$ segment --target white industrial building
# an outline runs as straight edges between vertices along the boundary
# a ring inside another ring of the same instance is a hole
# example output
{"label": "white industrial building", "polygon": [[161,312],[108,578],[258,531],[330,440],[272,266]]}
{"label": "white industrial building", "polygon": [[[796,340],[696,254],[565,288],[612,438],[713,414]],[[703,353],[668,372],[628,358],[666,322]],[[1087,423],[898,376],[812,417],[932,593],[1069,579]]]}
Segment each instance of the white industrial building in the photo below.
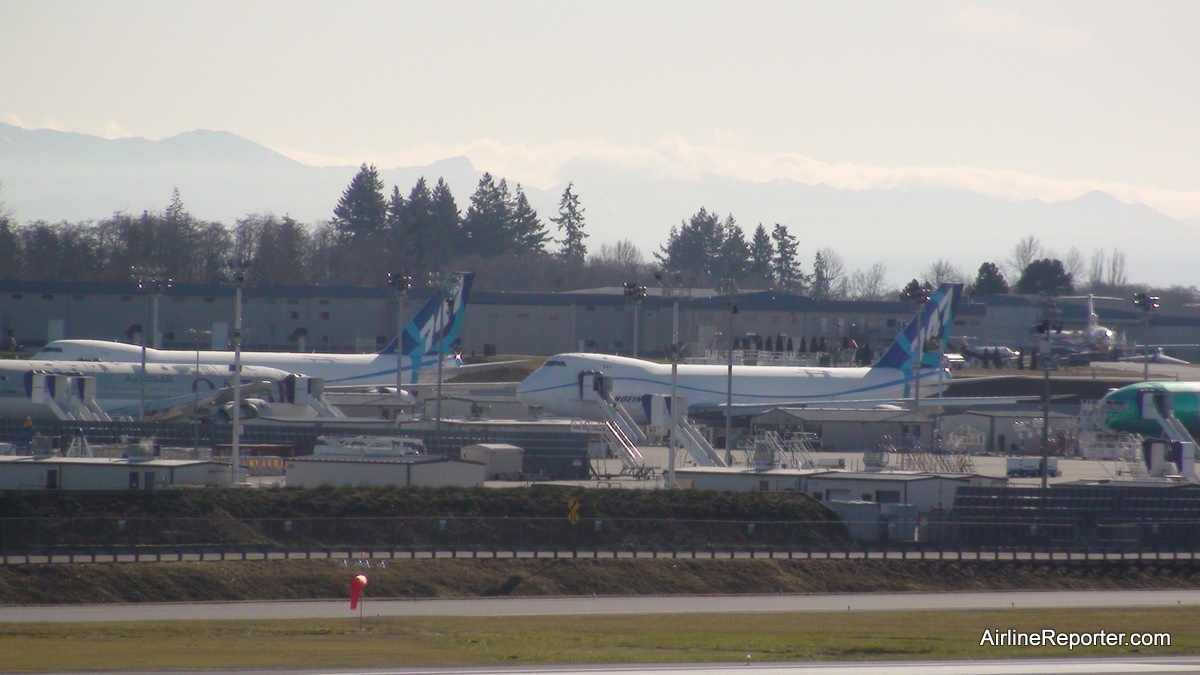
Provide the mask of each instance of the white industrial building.
{"label": "white industrial building", "polygon": [[[982,410],[942,416],[942,429],[951,429],[963,426],[973,428],[984,435],[984,452],[1007,454],[1030,454],[1039,452],[1043,420],[1041,410]],[[1073,435],[1077,432],[1078,422],[1077,416],[1051,411],[1049,417],[1049,432],[1053,437],[1064,433]]]}
{"label": "white industrial building", "polygon": [[676,470],[676,480],[684,488],[734,491],[803,492],[821,501],[856,501],[912,505],[920,515],[938,508],[951,509],[957,488],[963,486],[1004,486],[1007,479],[968,474],[940,474],[898,471],[863,472],[830,470],[775,469],[760,471],[752,469],[734,470],[725,468],[692,467]]}
{"label": "white industrial building", "polygon": [[108,458],[41,456],[0,456],[0,489],[11,490],[156,490],[184,486],[227,485],[230,479],[229,465],[211,461],[131,458]]}
{"label": "white industrial building", "polygon": [[486,475],[489,480],[519,480],[523,472],[523,449],[514,445],[499,443],[479,443],[462,447],[460,451],[460,459],[483,463],[486,468]]}
{"label": "white industrial building", "polygon": [[350,486],[455,487],[482,487],[486,477],[487,467],[486,463],[428,456],[381,460],[335,457],[296,457],[287,460],[285,470],[287,487]]}

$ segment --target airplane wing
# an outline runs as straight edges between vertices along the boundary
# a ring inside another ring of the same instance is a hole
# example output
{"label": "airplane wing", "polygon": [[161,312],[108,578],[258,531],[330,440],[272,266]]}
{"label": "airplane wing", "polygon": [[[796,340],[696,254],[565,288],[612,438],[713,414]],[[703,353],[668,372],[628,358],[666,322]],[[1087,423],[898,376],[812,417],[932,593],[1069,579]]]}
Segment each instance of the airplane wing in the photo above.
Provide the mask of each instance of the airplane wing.
{"label": "airplane wing", "polygon": [[[235,394],[235,387],[228,387],[207,392],[198,397],[194,394],[187,394],[169,398],[145,401],[146,421],[166,421],[187,415],[200,406],[218,407],[234,400]],[[241,385],[241,395],[243,400],[258,393],[270,390],[272,386],[268,381],[258,381]],[[135,416],[140,412],[140,404],[107,411],[110,415]]]}

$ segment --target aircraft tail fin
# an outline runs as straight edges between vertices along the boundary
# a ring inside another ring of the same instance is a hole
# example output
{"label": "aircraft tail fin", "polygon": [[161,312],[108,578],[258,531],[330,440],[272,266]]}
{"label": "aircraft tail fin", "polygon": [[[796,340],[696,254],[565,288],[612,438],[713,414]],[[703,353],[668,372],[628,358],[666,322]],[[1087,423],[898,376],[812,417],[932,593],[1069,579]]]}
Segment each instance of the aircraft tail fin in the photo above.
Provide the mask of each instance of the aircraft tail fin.
{"label": "aircraft tail fin", "polygon": [[400,348],[413,365],[412,377],[415,382],[420,365],[428,361],[430,357],[438,357],[440,342],[442,356],[454,353],[454,344],[459,335],[474,273],[461,273],[448,295],[434,295],[416,314],[405,328],[400,340]]}
{"label": "aircraft tail fin", "polygon": [[917,318],[913,319],[873,366],[911,370],[919,345],[924,344],[922,367],[941,367],[941,355],[945,352],[956,309],[961,297],[963,284],[943,284],[933,293],[921,312],[919,327]]}

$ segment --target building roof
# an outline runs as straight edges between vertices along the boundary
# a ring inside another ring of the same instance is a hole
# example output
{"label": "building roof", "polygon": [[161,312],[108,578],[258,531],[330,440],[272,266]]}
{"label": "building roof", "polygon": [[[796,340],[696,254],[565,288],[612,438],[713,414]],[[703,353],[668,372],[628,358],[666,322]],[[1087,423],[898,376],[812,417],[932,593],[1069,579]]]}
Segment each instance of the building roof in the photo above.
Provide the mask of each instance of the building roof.
{"label": "building roof", "polygon": [[5,464],[73,464],[87,466],[127,466],[172,468],[205,464],[228,465],[227,463],[217,462],[209,460],[188,460],[132,457],[126,458],[84,457],[66,457],[54,455],[41,456],[19,455],[0,456],[0,465]]}
{"label": "building roof", "polygon": [[342,456],[305,456],[288,458],[286,462],[321,463],[345,463],[395,465],[402,464],[411,465],[453,462],[457,463],[472,464],[483,466],[484,463],[471,460],[453,459],[442,456],[409,455],[407,456],[368,457]]}

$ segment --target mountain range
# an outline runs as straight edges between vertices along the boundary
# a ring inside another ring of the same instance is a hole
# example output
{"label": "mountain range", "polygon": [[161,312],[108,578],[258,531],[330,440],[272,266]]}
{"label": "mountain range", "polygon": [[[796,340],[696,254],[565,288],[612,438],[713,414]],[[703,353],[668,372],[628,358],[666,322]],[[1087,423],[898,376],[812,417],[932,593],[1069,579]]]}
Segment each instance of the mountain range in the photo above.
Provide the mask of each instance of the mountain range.
{"label": "mountain range", "polygon": [[[801,260],[809,271],[814,250],[829,246],[842,257],[848,270],[883,263],[894,286],[921,274],[937,259],[951,262],[972,278],[982,262],[1004,263],[1019,240],[1031,234],[1061,258],[1074,246],[1088,262],[1095,250],[1124,253],[1128,281],[1159,286],[1200,285],[1200,275],[1186,242],[1195,241],[1200,227],[1169,217],[1142,204],[1126,204],[1098,191],[1065,201],[1009,200],[961,190],[840,189],[783,179],[755,182],[710,175],[696,180],[668,178],[595,160],[579,159],[559,170],[560,184],[541,189],[524,185],[526,194],[549,228],[563,190],[569,181],[584,207],[590,252],[622,239],[632,241],[647,258],[667,241],[669,231],[703,207],[724,217],[732,214],[749,238],[757,224],[783,224],[798,238]],[[272,213],[310,223],[328,219],[358,166],[317,167],[300,163],[250,140],[225,131],[190,131],[157,141],[138,138],[108,139],[56,130],[31,130],[0,123],[0,200],[18,221],[92,221],[119,212],[162,211],[177,187],[186,208],[197,218],[229,223],[250,213]],[[388,191],[396,185],[405,196],[421,175],[432,184],[444,177],[464,212],[482,173],[467,157],[452,157],[424,166],[379,169]]]}

